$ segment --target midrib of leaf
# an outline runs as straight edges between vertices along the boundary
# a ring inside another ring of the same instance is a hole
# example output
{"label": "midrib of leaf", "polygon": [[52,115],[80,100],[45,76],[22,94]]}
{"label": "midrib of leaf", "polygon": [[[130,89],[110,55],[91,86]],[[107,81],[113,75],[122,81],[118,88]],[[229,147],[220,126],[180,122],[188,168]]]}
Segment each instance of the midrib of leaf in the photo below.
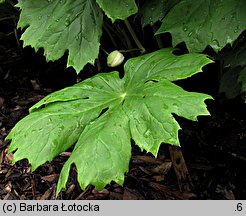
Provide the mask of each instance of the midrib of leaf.
{"label": "midrib of leaf", "polygon": [[[129,76],[124,76],[125,81],[126,85],[125,83],[125,88],[126,92],[131,92],[132,88],[133,90],[135,89],[137,84],[141,86],[142,84],[142,80],[138,80],[138,83],[135,83],[133,84],[134,81],[136,81],[136,75],[140,74],[138,73],[132,73],[132,76],[129,75],[129,73],[126,74]],[[149,57],[145,59],[142,63],[138,64],[138,67],[135,68],[135,71],[140,71],[140,68],[145,66],[146,62],[153,57],[152,56],[151,54],[150,56],[147,56]],[[127,70],[126,66],[125,68],[124,66],[125,70],[126,72]],[[147,77],[143,77],[146,78],[147,81]],[[128,96],[128,93],[127,94]]]}

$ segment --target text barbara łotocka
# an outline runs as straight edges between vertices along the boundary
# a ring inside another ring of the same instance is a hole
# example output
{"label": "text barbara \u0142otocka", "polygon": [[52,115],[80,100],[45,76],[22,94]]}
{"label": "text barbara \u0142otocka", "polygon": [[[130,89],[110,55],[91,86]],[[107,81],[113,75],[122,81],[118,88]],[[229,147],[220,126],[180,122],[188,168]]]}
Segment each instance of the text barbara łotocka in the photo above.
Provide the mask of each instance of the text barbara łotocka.
{"label": "text barbara \u0142otocka", "polygon": [[75,203],[65,203],[61,202],[57,204],[49,204],[40,202],[30,203],[21,202],[15,203],[16,202],[12,202],[8,203],[4,203],[2,206],[2,210],[4,213],[13,212],[11,213],[20,212],[85,212],[100,211],[100,207],[98,204],[86,203],[81,204]]}

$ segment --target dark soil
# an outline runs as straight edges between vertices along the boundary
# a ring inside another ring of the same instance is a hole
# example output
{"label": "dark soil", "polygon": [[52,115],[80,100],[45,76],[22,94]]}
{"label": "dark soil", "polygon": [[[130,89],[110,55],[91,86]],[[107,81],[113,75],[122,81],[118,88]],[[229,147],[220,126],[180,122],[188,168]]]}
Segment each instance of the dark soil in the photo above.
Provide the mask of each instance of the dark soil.
{"label": "dark soil", "polygon": [[[89,186],[85,191],[81,190],[76,179],[76,169],[72,168],[67,189],[59,195],[56,199],[114,199],[118,200],[125,199],[246,199],[246,119],[244,114],[246,106],[240,98],[228,101],[223,96],[217,94],[218,87],[216,65],[205,69],[204,73],[191,78],[186,84],[180,83],[185,89],[212,94],[216,100],[207,102],[208,108],[211,113],[209,117],[199,117],[199,122],[192,122],[176,117],[183,129],[180,133],[180,138],[183,154],[194,186],[192,191],[180,191],[167,146],[163,144],[156,160],[150,155],[140,151],[137,147],[133,145],[133,154],[129,171],[126,175],[124,185],[120,186],[115,183],[108,184],[103,191],[96,190],[93,186]],[[15,165],[11,165],[12,154],[8,155],[7,151],[10,143],[3,140],[16,123],[27,114],[30,107],[51,92],[76,83],[77,78],[82,79],[93,74],[77,76],[72,68],[66,69],[66,58],[53,62],[47,63],[42,55],[42,50],[36,53],[30,48],[23,49],[20,43],[16,38],[13,31],[13,27],[7,22],[4,23],[5,35],[0,35],[0,199],[55,199],[56,185],[62,166],[69,156],[69,152],[65,152],[51,162],[43,165],[33,172],[26,160],[19,161]],[[211,80],[215,80],[212,84]]]}

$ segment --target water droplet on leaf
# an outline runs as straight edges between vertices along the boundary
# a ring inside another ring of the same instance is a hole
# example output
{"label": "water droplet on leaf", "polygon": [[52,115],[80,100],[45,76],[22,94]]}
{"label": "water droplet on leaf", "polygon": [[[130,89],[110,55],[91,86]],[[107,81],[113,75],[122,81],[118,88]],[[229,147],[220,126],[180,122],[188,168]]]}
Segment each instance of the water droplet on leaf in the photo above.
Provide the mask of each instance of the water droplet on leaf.
{"label": "water droplet on leaf", "polygon": [[186,27],[185,25],[183,28],[184,31],[187,31],[188,29],[187,25]]}
{"label": "water droplet on leaf", "polygon": [[76,35],[75,39],[78,40],[79,40],[80,36],[78,35],[80,34]]}
{"label": "water droplet on leaf", "polygon": [[146,138],[150,136],[151,132],[149,129],[144,133],[144,137]]}
{"label": "water droplet on leaf", "polygon": [[213,46],[211,47],[217,50],[220,49],[220,45],[218,40],[214,39],[212,42],[211,46]]}
{"label": "water droplet on leaf", "polygon": [[234,41],[229,37],[231,36],[227,36],[226,43],[232,43]]}
{"label": "water droplet on leaf", "polygon": [[66,18],[65,23],[66,26],[69,26],[70,25],[70,21],[69,18]]}
{"label": "water droplet on leaf", "polygon": [[231,18],[234,19],[235,19],[236,15],[236,13],[234,11],[231,15]]}
{"label": "water droplet on leaf", "polygon": [[59,127],[58,130],[60,131],[64,130],[64,126],[63,125]]}
{"label": "water droplet on leaf", "polygon": [[165,104],[163,104],[163,108],[166,109],[168,109],[168,106]]}
{"label": "water droplet on leaf", "polygon": [[178,104],[174,103],[173,105],[173,109],[178,109],[179,108]]}
{"label": "water droplet on leaf", "polygon": [[236,26],[235,30],[234,28],[234,33],[237,33],[239,31],[240,27],[241,26]]}

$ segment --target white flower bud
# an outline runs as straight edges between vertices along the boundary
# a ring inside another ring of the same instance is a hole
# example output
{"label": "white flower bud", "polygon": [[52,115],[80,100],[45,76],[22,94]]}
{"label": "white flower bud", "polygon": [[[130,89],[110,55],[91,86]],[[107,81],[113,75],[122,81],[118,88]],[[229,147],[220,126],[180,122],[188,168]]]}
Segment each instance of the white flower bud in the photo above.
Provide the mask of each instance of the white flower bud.
{"label": "white flower bud", "polygon": [[121,53],[117,50],[116,50],[112,52],[108,55],[107,60],[107,65],[110,67],[115,67],[119,65],[124,61],[124,57],[122,53]]}

